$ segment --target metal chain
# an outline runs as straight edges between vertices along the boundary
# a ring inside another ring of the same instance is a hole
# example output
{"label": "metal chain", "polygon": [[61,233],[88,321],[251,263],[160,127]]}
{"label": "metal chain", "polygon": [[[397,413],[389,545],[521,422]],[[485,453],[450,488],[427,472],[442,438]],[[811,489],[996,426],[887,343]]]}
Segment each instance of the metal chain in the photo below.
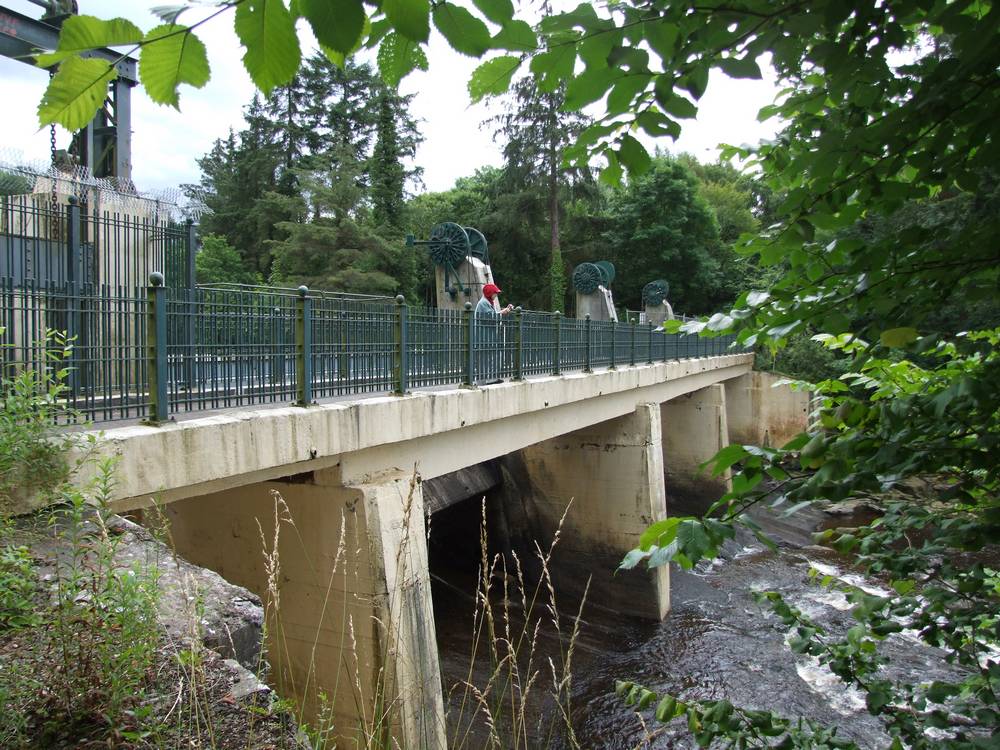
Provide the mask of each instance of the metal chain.
{"label": "metal chain", "polygon": [[[56,180],[57,164],[56,127],[54,123],[50,125],[50,156],[51,160],[50,179],[51,188],[50,195],[50,205],[52,216],[50,223],[52,231],[52,239],[59,239],[59,233],[60,225],[57,218],[58,206],[58,202]],[[50,68],[49,72],[50,82],[55,74],[55,70]]]}

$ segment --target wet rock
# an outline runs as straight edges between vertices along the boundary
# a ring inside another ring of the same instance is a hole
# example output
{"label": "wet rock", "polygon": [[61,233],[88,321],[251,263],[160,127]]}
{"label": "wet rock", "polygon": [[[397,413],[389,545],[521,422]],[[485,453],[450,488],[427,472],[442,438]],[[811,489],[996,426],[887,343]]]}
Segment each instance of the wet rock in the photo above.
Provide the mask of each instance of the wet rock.
{"label": "wet rock", "polygon": [[822,507],[823,512],[832,516],[857,516],[862,514],[879,513],[883,510],[869,500],[853,499],[827,504]]}

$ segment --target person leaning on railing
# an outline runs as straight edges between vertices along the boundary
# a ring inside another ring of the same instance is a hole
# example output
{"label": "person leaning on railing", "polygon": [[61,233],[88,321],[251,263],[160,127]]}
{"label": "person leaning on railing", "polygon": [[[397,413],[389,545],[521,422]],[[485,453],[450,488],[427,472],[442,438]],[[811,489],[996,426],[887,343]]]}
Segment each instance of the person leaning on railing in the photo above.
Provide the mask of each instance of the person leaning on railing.
{"label": "person leaning on railing", "polygon": [[497,346],[499,341],[500,316],[509,314],[513,309],[513,305],[509,304],[503,308],[499,308],[498,296],[502,290],[494,284],[490,283],[483,286],[483,295],[475,309],[477,337],[476,347],[478,350],[477,367],[479,379],[489,382],[500,382],[500,352]]}

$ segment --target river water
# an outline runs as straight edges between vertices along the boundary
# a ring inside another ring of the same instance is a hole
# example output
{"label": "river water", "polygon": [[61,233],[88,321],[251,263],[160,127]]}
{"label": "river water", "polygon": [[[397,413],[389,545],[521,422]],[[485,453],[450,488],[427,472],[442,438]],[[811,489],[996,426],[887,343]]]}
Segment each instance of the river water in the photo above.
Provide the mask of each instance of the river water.
{"label": "river water", "polygon": [[[773,553],[748,534],[729,544],[717,560],[697,566],[693,572],[671,569],[672,610],[662,623],[629,620],[595,602],[585,602],[574,652],[569,700],[573,729],[580,748],[696,748],[680,719],[666,726],[655,723],[651,709],[638,714],[613,693],[616,679],[634,680],[655,691],[667,691],[686,699],[725,699],[746,708],[769,709],[787,716],[803,716],[838,728],[838,734],[865,747],[883,746],[887,738],[876,720],[867,713],[862,695],[847,686],[811,657],[796,655],[786,646],[786,632],[779,620],[755,603],[749,591],[756,589],[778,590],[794,606],[835,632],[842,632],[853,623],[844,594],[821,587],[808,576],[811,567],[876,593],[882,585],[851,572],[837,555],[809,544],[809,532],[829,519],[814,511],[787,520],[773,514],[760,518],[780,547]],[[430,547],[437,630],[443,678],[448,695],[450,747],[486,747],[488,734],[481,712],[469,726],[471,698],[461,685],[470,681],[483,690],[491,675],[489,660],[482,647],[471,673],[469,667],[473,644],[473,615],[478,536],[473,528],[462,534],[432,534]],[[553,631],[551,613],[542,606],[534,609],[541,622],[532,667],[541,667],[526,716],[531,738],[521,748],[571,748],[550,695],[553,682],[547,660],[560,664],[569,630],[566,615],[575,605],[560,603],[563,639]],[[920,644],[911,632],[888,637],[881,649],[922,681],[949,675],[941,652]],[[522,608],[509,606],[511,626],[515,632],[523,623]],[[838,519],[836,525],[849,525],[850,519]]]}

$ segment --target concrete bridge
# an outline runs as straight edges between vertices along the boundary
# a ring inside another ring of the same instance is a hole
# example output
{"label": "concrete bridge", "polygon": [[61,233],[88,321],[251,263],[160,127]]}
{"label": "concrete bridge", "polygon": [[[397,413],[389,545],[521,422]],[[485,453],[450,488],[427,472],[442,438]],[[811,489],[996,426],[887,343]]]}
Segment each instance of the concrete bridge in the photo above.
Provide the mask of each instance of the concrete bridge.
{"label": "concrete bridge", "polygon": [[[381,702],[403,747],[444,748],[444,711],[428,571],[426,524],[430,513],[483,487],[441,491],[461,470],[498,457],[519,471],[530,487],[538,529],[551,535],[572,498],[573,504],[561,532],[560,563],[592,570],[591,599],[630,615],[661,619],[671,606],[668,568],[611,576],[617,564],[648,524],[667,515],[666,494],[724,492],[729,478],[701,475],[697,466],[731,441],[778,444],[805,427],[807,395],[771,386],[770,376],[751,371],[753,356],[744,352],[509,382],[477,388],[453,387],[309,406],[233,411],[157,426],[136,425],[107,429],[98,438],[98,453],[119,457],[113,508],[133,512],[156,501],[164,505],[178,553],[267,598],[269,586],[280,590],[280,607],[269,629],[269,653],[277,688],[314,712],[321,692],[333,697],[334,722],[347,734]],[[280,570],[270,568],[262,547],[273,544],[280,517],[292,520],[279,531]]]}
{"label": "concrete bridge", "polygon": [[[156,500],[164,506],[178,553],[281,604],[269,610],[269,657],[276,686],[314,716],[321,692],[331,697],[333,718],[346,737],[359,722],[371,726],[383,713],[404,748],[444,747],[442,695],[428,567],[427,522],[435,512],[504,482],[507,500],[530,510],[532,531],[546,546],[572,498],[555,563],[594,572],[590,600],[641,618],[663,618],[670,603],[668,570],[636,571],[612,578],[614,569],[648,524],[667,514],[666,497],[723,492],[729,478],[700,475],[697,467],[730,441],[779,444],[805,426],[807,399],[751,371],[753,355],[739,352],[733,335],[710,338],[668,333],[661,328],[517,309],[505,322],[477,320],[472,312],[410,307],[404,299],[195,282],[195,230],[99,210],[96,198],[87,213],[73,200],[54,206],[23,196],[4,200],[8,223],[0,237],[10,256],[0,267],[0,327],[7,331],[0,358],[5,373],[51,368],[48,330],[59,329],[72,341],[61,400],[76,414],[106,426],[91,446],[98,455],[118,457],[113,508],[138,512]],[[488,460],[500,465],[500,475],[479,471]],[[110,426],[142,418],[156,425]]]}

